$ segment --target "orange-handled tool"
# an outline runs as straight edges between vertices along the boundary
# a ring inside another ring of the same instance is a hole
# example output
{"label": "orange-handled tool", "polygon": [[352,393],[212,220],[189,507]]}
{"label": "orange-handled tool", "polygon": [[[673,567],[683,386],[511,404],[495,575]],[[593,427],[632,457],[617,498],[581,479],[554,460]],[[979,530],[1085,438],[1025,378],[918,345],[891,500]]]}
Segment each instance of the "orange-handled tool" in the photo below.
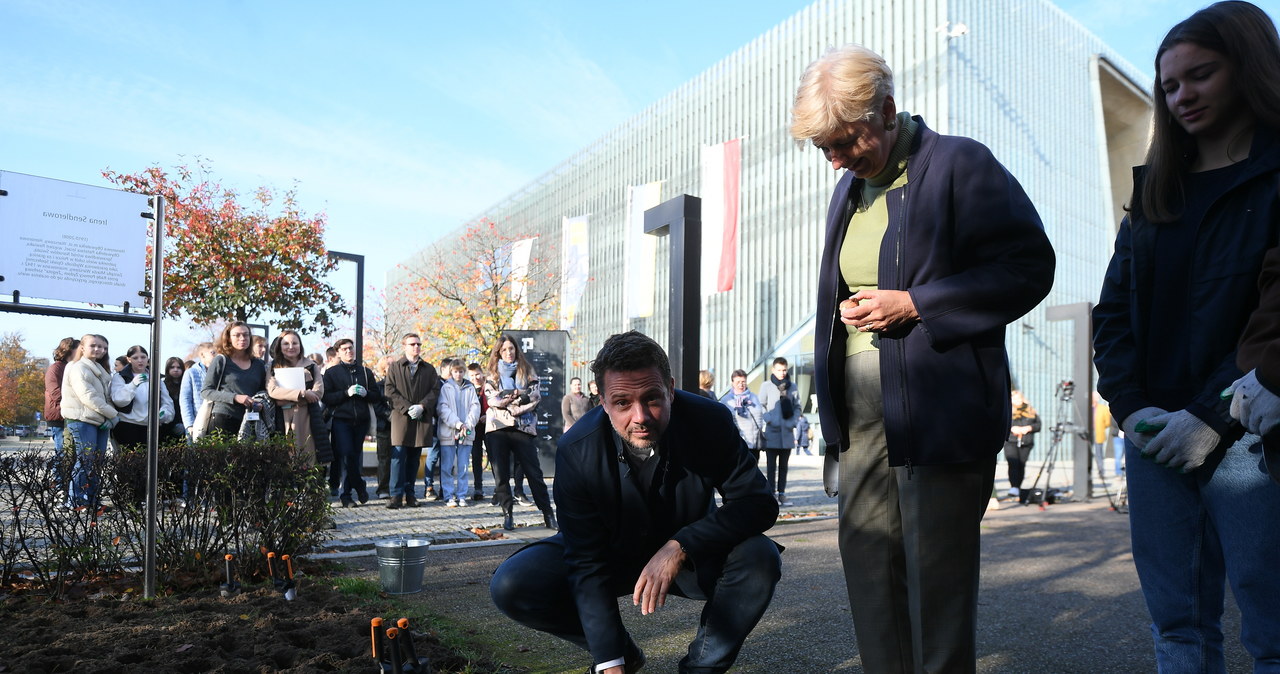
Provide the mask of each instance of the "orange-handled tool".
{"label": "orange-handled tool", "polygon": [[383,623],[382,617],[375,617],[371,619],[371,648],[374,661],[380,661],[382,653],[381,642],[382,633],[380,629]]}
{"label": "orange-handled tool", "polygon": [[409,619],[401,617],[396,623],[402,632],[400,636],[400,644],[404,658],[402,666],[402,672],[423,672],[428,671],[427,658],[418,659],[409,626]]}
{"label": "orange-handled tool", "polygon": [[388,652],[390,656],[391,671],[395,674],[402,674],[403,670],[400,649],[396,642],[399,637],[399,629],[392,627],[387,629],[386,634],[388,641]]}

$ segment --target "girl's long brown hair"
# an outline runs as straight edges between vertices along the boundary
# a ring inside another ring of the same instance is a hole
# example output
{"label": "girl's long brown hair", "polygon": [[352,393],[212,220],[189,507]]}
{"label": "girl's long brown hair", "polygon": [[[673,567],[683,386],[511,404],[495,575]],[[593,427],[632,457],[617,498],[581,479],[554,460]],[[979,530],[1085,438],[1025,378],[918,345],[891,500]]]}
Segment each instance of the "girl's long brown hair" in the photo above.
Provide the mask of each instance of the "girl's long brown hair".
{"label": "girl's long brown hair", "polygon": [[1151,222],[1170,222],[1180,217],[1184,203],[1182,177],[1196,159],[1196,143],[1194,138],[1174,120],[1165,99],[1160,62],[1164,53],[1179,44],[1190,43],[1223,55],[1231,66],[1234,85],[1259,123],[1280,130],[1280,40],[1274,22],[1265,12],[1251,3],[1240,0],[1226,0],[1202,9],[1176,25],[1167,33],[1155,55],[1154,107],[1153,134],[1146,158],[1146,173],[1139,193],[1135,193],[1129,209],[1141,212]]}

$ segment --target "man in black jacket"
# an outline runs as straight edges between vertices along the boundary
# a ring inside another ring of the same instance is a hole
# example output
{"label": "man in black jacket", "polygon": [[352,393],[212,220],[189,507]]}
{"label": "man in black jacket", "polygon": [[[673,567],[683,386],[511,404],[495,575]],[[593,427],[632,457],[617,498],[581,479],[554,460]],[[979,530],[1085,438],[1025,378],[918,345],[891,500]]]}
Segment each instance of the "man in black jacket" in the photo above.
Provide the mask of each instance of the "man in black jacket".
{"label": "man in black jacket", "polygon": [[[780,574],[779,547],[762,534],[775,523],[778,507],[724,405],[675,389],[666,353],[653,340],[635,331],[609,337],[591,367],[602,394],[602,405],[586,414],[558,443],[554,489],[561,534],[523,548],[503,563],[492,578],[491,593],[499,610],[523,625],[558,636],[591,651],[594,672],[613,674],[636,671],[644,664],[644,655],[623,627],[616,597],[629,594],[644,616],[664,605],[667,593],[707,601],[696,636],[680,666],[680,672],[727,672],[746,638],[768,606]],[[715,507],[714,492],[720,491],[724,505]]]}
{"label": "man in black jacket", "polygon": [[332,422],[332,445],[335,456],[344,464],[346,475],[341,491],[341,502],[344,507],[351,507],[368,502],[369,497],[366,484],[361,474],[363,458],[363,440],[369,433],[371,419],[369,406],[381,403],[384,398],[377,386],[374,374],[368,368],[356,363],[353,340],[344,338],[335,343],[339,362],[325,370],[323,377],[325,392],[321,400],[330,411]]}

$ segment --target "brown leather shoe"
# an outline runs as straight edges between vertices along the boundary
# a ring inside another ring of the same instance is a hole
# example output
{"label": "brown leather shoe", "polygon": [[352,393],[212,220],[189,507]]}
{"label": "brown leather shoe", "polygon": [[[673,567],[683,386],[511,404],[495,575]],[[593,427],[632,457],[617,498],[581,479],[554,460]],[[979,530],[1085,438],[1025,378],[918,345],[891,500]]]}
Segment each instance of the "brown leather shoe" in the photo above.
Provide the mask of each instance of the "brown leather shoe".
{"label": "brown leather shoe", "polygon": [[404,504],[404,500],[402,496],[394,496],[389,502],[386,507],[393,510],[402,508]]}

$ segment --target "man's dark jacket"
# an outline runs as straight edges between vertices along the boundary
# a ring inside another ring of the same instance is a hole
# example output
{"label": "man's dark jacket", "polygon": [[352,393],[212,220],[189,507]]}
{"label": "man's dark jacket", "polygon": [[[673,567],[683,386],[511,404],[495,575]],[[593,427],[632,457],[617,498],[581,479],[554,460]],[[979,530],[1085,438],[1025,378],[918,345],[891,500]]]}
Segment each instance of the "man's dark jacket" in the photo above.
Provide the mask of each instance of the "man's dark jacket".
{"label": "man's dark jacket", "polygon": [[[1031,310],[1047,295],[1054,279],[1055,256],[1037,212],[1020,185],[984,145],[968,138],[938,135],[915,116],[918,126],[906,164],[907,185],[884,193],[889,222],[879,250],[878,289],[908,291],[919,314],[919,322],[893,332],[881,334],[879,341],[884,420],[890,466],[935,465],[979,460],[999,452],[1010,427],[1009,374],[1004,327]],[[839,256],[851,216],[861,196],[863,182],[847,171],[836,187],[829,209],[819,283],[815,335],[815,380],[823,438],[832,449],[848,450],[848,409],[843,382],[847,331],[839,316],[838,304],[851,295],[839,269]]]}
{"label": "man's dark jacket", "polygon": [[[369,406],[380,404],[384,400],[372,371],[366,367],[339,362],[325,370],[323,377],[325,391],[322,398],[328,416],[355,426],[367,425],[371,422]],[[365,387],[366,393],[365,397],[348,395],[348,390],[354,383]]]}
{"label": "man's dark jacket", "polygon": [[[558,441],[554,491],[569,577],[593,660],[603,662],[625,654],[628,640],[617,606],[618,594],[630,592],[643,567],[666,540],[678,540],[695,568],[717,566],[735,545],[772,527],[779,510],[758,467],[746,449],[725,406],[694,394],[676,391],[670,422],[658,445],[666,466],[660,465],[654,478],[663,519],[651,518],[637,482],[620,454],[621,445],[602,406],[592,409]],[[713,497],[719,490],[724,505],[717,508]]]}
{"label": "man's dark jacket", "polygon": [[[391,443],[396,446],[423,447],[432,445],[435,440],[436,410],[441,388],[441,380],[434,367],[423,360],[419,360],[415,374],[411,374],[411,363],[403,356],[389,364],[386,380],[386,393],[391,409]],[[414,404],[423,405],[424,411],[417,421],[407,415],[409,408]]]}

